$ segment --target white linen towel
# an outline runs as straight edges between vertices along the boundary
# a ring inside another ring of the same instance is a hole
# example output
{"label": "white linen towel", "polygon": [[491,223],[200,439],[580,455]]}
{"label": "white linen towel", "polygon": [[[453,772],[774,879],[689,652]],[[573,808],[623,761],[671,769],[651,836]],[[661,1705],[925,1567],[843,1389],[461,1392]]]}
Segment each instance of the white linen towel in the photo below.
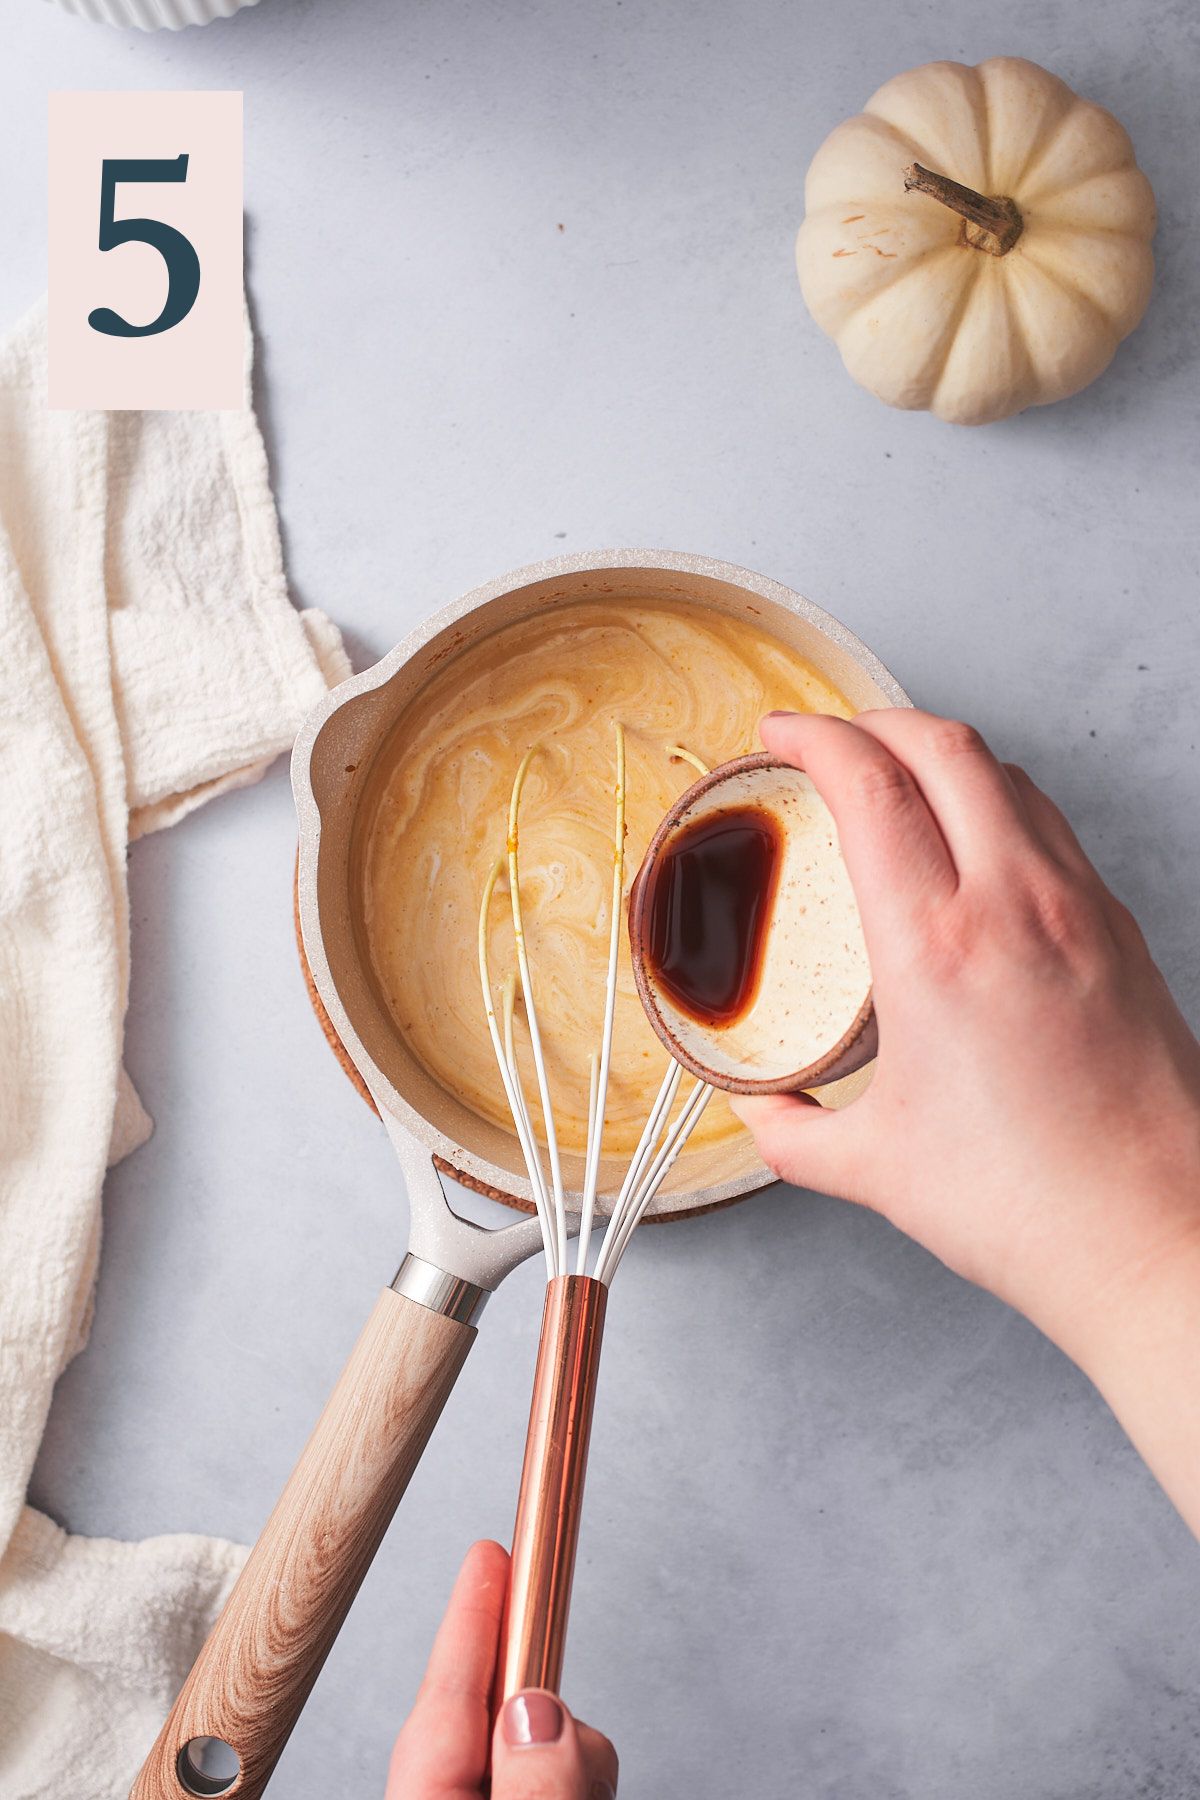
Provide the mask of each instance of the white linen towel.
{"label": "white linen towel", "polygon": [[321,612],[296,613],[289,602],[263,444],[249,402],[249,331],[246,409],[232,413],[64,413],[46,407],[46,309],[39,305],[0,343],[0,1795],[5,1800],[122,1800],[243,1558],[237,1546],[187,1535],[133,1545],[71,1537],[23,1503],[58,1375],[86,1339],[100,1242],[100,1194],[105,1166],[144,1141],[152,1128],[120,1063],[129,966],[126,848],[130,838],[171,823],[220,791],[256,779],[291,742],[305,711],[349,669],[337,630]]}

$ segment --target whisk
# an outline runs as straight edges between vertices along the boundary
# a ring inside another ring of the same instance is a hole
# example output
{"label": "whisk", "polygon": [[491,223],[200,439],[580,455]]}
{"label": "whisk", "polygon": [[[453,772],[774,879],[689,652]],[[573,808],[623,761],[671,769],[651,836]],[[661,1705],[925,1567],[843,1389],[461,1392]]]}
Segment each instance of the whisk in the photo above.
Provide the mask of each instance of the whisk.
{"label": "whisk", "polygon": [[[484,887],[479,917],[478,947],[481,988],[491,1040],[542,1229],[547,1286],[513,1543],[510,1585],[497,1672],[497,1708],[513,1693],[531,1687],[559,1690],[608,1288],[636,1228],[697,1124],[714,1089],[697,1079],[672,1120],[684,1070],[671,1059],[614,1200],[590,1276],[586,1270],[596,1219],[603,1133],[612,1054],[625,869],[626,754],[624,729],[615,723],[615,817],[607,973],[599,1053],[590,1057],[588,1121],[580,1211],[569,1219],[521,903],[519,817],[526,776],[541,746],[530,747],[516,772],[509,805],[506,855],[498,858]],[[502,984],[497,1012],[488,952],[488,921],[497,886],[506,873],[517,964]],[[515,1038],[518,987],[523,1004],[545,1141],[545,1167],[517,1062]],[[666,753],[704,770],[704,764],[692,753],[672,744]],[[569,1225],[579,1233],[573,1273],[569,1268]]]}

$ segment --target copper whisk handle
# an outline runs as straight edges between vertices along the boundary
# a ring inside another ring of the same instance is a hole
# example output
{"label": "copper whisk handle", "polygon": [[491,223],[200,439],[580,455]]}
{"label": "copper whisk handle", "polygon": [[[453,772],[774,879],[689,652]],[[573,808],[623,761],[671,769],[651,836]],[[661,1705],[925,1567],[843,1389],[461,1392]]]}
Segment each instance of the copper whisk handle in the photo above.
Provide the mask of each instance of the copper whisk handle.
{"label": "copper whisk handle", "polygon": [[608,1287],[590,1276],[560,1276],[548,1282],[514,1534],[509,1594],[501,1637],[496,1690],[496,1710],[513,1694],[529,1687],[559,1691]]}

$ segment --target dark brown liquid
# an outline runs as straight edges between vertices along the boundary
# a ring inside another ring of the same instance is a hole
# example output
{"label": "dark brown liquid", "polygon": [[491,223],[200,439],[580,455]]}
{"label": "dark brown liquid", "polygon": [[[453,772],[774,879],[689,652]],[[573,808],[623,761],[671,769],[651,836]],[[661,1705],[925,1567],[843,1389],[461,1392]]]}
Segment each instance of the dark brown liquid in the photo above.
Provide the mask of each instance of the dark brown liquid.
{"label": "dark brown liquid", "polygon": [[682,829],[649,871],[647,952],[654,976],[680,1009],[701,1023],[723,1025],[734,1022],[753,1002],[759,981],[768,920],[777,879],[781,833],[770,813],[747,805],[713,814]]}

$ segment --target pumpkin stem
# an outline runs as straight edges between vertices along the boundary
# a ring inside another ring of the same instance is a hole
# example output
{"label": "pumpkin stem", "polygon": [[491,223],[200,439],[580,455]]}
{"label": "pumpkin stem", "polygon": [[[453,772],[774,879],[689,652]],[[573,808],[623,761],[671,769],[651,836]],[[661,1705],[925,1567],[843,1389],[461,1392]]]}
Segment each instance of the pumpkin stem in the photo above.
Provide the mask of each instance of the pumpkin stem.
{"label": "pumpkin stem", "polygon": [[941,174],[933,172],[914,162],[904,170],[905,191],[916,190],[929,195],[964,218],[963,242],[998,257],[1006,254],[1018,240],[1024,228],[1024,222],[1015,201],[1005,196],[987,197]]}

